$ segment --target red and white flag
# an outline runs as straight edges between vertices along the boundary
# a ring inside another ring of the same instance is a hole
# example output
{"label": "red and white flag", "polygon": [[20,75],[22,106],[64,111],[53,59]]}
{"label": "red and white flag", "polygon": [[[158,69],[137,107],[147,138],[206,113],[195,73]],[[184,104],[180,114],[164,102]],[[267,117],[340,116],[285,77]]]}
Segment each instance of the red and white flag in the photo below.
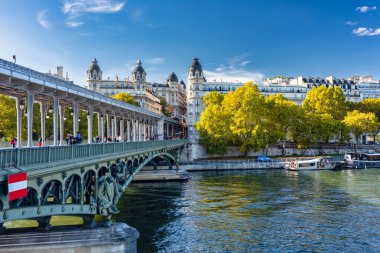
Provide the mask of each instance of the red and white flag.
{"label": "red and white flag", "polygon": [[24,172],[23,173],[15,174],[8,175],[8,197],[9,201],[10,201],[21,198],[27,196],[27,174],[28,173]]}

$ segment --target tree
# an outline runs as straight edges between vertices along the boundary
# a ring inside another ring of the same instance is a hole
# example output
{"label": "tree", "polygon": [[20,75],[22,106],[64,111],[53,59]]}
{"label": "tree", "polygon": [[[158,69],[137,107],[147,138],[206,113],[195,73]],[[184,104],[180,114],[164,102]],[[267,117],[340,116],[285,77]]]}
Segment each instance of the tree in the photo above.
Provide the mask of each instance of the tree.
{"label": "tree", "polygon": [[380,115],[380,98],[368,98],[358,103],[357,104],[357,108],[362,112],[373,112],[379,119]]}
{"label": "tree", "polygon": [[135,101],[133,97],[129,94],[124,92],[120,93],[119,93],[113,96],[112,97],[112,98],[128,103],[139,107],[140,105],[139,103]]}
{"label": "tree", "polygon": [[347,115],[342,122],[349,128],[354,135],[356,140],[357,145],[359,142],[360,136],[365,133],[376,133],[376,132],[378,128],[378,124],[375,113],[364,113],[357,111],[359,110],[355,110],[351,112],[346,113],[348,114]]}
{"label": "tree", "polygon": [[0,95],[0,109],[1,107],[0,114],[0,132],[1,138],[5,138],[5,140],[9,141],[12,137],[16,136],[16,130],[17,126],[16,117],[16,104],[14,99],[9,98],[9,97],[4,95]]}
{"label": "tree", "polygon": [[166,116],[166,117],[170,117],[171,116],[171,112],[168,109],[168,104],[165,98],[163,97],[161,97],[160,100],[160,104],[162,108],[162,114]]}
{"label": "tree", "polygon": [[201,115],[200,121],[196,123],[196,128],[199,130],[201,139],[200,143],[206,147],[208,153],[215,154],[222,154],[227,152],[227,147],[232,138],[229,130],[230,124],[230,116],[222,107],[221,103],[223,99],[213,99],[216,97],[222,98],[223,95],[219,96],[217,92],[212,92],[203,97],[203,99],[206,106],[205,109]]}
{"label": "tree", "polygon": [[346,108],[345,97],[340,87],[334,86],[326,87],[322,85],[317,88],[315,86],[312,90],[308,92],[302,106],[306,112],[310,112],[322,114],[330,114],[335,119],[339,120],[343,119],[346,113]]}
{"label": "tree", "polygon": [[238,88],[235,92],[231,92],[225,95],[222,103],[222,107],[226,112],[230,119],[230,125],[229,129],[232,133],[234,142],[240,144],[240,150],[246,154],[251,150],[256,151],[263,147],[264,141],[262,129],[265,124],[267,112],[263,95],[261,95],[256,85],[248,81],[244,86]]}
{"label": "tree", "polygon": [[295,124],[299,116],[301,108],[295,103],[287,99],[280,94],[274,94],[266,97],[266,103],[269,111],[268,115],[269,121],[269,126],[272,126],[271,134],[273,137],[273,141],[277,142],[278,140],[282,140],[283,150],[283,155],[285,155],[286,143],[287,138],[289,134],[290,129],[295,126]]}

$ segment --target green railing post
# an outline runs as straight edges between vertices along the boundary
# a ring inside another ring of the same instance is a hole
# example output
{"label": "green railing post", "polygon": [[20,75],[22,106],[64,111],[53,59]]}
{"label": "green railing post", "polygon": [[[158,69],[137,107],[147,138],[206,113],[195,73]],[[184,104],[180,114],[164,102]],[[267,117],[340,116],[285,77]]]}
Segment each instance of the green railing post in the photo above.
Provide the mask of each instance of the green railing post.
{"label": "green railing post", "polygon": [[18,168],[20,165],[21,154],[20,153],[21,151],[19,147],[17,150],[17,158],[16,167]]}

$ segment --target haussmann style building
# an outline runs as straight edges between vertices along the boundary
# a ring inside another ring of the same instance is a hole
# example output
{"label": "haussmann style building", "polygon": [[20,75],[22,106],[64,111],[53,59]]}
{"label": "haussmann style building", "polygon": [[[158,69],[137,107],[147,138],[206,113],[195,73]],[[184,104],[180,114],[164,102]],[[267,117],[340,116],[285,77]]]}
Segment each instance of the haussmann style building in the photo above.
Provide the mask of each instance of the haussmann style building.
{"label": "haussmann style building", "polygon": [[[328,76],[323,78],[319,77],[307,77],[305,76],[291,77],[278,76],[280,77],[268,78],[261,82],[256,83],[261,94],[268,96],[272,94],[281,94],[286,98],[294,102],[300,106],[306,97],[307,92],[311,90],[315,87],[323,86],[328,87],[333,86],[337,86],[341,88],[345,96],[347,101],[355,102],[359,102],[367,98],[380,98],[380,83],[371,76],[355,76],[348,78],[337,78],[333,76]],[[203,70],[198,58],[193,58],[188,70],[188,86],[186,87],[187,99],[187,117],[189,140],[193,143],[193,147],[196,147],[199,141],[199,133],[194,126],[200,119],[201,114],[204,109],[203,104],[203,97],[210,92],[215,91],[225,94],[238,88],[245,84],[242,82],[208,82],[204,75]],[[196,158],[198,152],[202,152],[200,148],[192,148],[192,157]]]}
{"label": "haussmann style building", "polygon": [[147,82],[147,74],[143,68],[141,60],[138,60],[131,74],[132,74],[131,79],[127,77],[121,80],[117,75],[113,81],[111,78],[103,79],[101,69],[96,58],[94,58],[87,72],[87,88],[108,96],[112,96],[121,93],[129,93],[139,105],[143,108],[156,113],[162,114],[161,98],[165,98],[171,111],[171,115],[165,120],[170,122],[164,132],[167,136],[173,137],[177,136],[187,136],[186,116],[187,112],[186,93],[186,84],[182,81],[178,82],[178,78],[174,72],[171,73],[165,83]]}

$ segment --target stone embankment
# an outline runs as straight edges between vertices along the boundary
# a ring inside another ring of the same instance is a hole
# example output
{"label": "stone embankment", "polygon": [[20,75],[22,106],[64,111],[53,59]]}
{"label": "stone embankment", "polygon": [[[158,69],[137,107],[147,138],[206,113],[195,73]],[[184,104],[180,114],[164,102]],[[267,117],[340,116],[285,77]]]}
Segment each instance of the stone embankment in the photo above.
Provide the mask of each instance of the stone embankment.
{"label": "stone embankment", "polygon": [[[343,155],[348,152],[354,152],[355,148],[352,146],[347,146],[339,148],[333,145],[327,146],[322,149],[317,147],[304,150],[298,149],[293,145],[291,148],[289,143],[288,145],[289,147],[285,149],[285,156],[312,156],[323,155],[325,156],[338,154]],[[199,144],[193,143],[185,148],[182,154],[181,161],[190,161],[202,159],[218,158],[221,155],[211,155],[207,153],[205,148]],[[241,153],[238,147],[229,147],[225,157],[241,157],[245,156],[254,157],[259,155],[263,155],[263,151],[255,152],[250,152],[247,154]],[[268,148],[267,153],[268,156],[283,156],[283,149],[279,146],[276,146]],[[357,148],[357,152],[366,152],[369,150],[380,150],[380,145],[359,145]]]}

